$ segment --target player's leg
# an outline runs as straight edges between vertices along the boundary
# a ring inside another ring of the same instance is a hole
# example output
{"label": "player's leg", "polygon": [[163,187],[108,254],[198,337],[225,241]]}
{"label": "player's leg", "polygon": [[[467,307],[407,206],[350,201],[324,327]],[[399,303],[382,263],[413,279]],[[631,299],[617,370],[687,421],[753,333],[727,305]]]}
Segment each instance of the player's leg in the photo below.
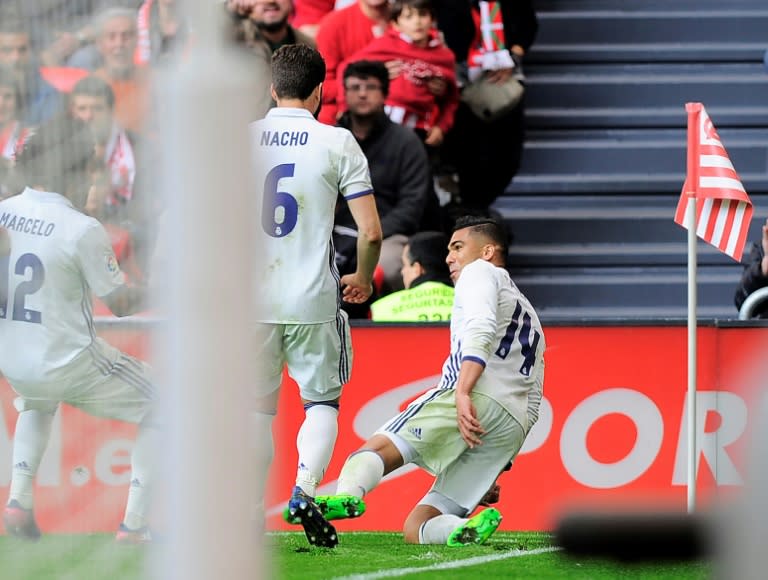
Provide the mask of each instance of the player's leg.
{"label": "player's leg", "polygon": [[374,489],[380,482],[383,476],[403,465],[403,456],[397,446],[387,436],[376,434],[370,439],[358,450],[350,455],[345,462],[339,477],[336,494],[316,497],[316,501],[326,518],[330,520],[359,517],[365,512],[366,507],[363,496]]}
{"label": "player's leg", "polygon": [[344,384],[348,381],[352,362],[351,337],[346,313],[340,310],[335,321],[320,324],[290,325],[286,330],[284,349],[289,372],[299,385],[305,417],[297,436],[298,465],[295,485],[284,516],[289,521],[302,524],[310,544],[332,547],[338,543],[336,531],[327,521],[314,500],[317,488],[324,476],[332,455],[338,433],[338,402]]}
{"label": "player's leg", "polygon": [[348,381],[352,363],[351,337],[346,313],[340,310],[335,321],[326,323],[306,325],[292,325],[287,328],[284,348],[290,375],[295,379],[299,386],[305,417],[299,430],[296,441],[298,456],[296,483],[308,496],[314,497],[330,461],[338,434],[338,421],[339,399],[344,384]]}
{"label": "player's leg", "polygon": [[[388,421],[357,451],[349,456],[342,469],[339,478],[336,496],[329,496],[328,503],[332,505],[354,498],[361,498],[375,488],[384,476],[405,464],[413,462],[435,474],[434,468],[449,463],[466,448],[460,441],[455,445],[447,444],[449,434],[457,433],[452,391],[432,389],[416,399],[403,411]],[[365,504],[357,504],[345,516],[342,508],[340,517],[356,517],[364,512]]]}
{"label": "player's leg", "polygon": [[501,521],[501,514],[494,508],[487,508],[469,517],[495,483],[497,478],[522,445],[525,435],[521,426],[502,408],[492,400],[481,395],[473,395],[473,401],[477,409],[479,420],[486,430],[482,445],[467,449],[451,463],[441,470],[432,488],[406,519],[404,533],[406,541],[414,543],[460,545],[483,543],[495,532]]}
{"label": "player's leg", "polygon": [[255,351],[258,362],[255,390],[255,402],[251,419],[251,439],[249,443],[254,460],[252,464],[255,470],[254,478],[254,490],[253,517],[257,529],[263,529],[265,516],[264,501],[269,471],[274,455],[274,441],[272,427],[277,411],[279,392],[285,365],[283,338],[286,326],[277,324],[257,324],[254,329],[254,339]]}
{"label": "player's leg", "polygon": [[33,504],[33,483],[50,436],[53,421],[58,404],[51,402],[31,402],[20,397],[14,402],[19,413],[15,429],[12,459],[12,471],[8,501],[3,513],[3,520],[6,531],[10,534],[26,539],[37,540],[41,535],[34,517]]}
{"label": "player's leg", "polygon": [[156,391],[150,367],[144,362],[123,353],[98,338],[88,355],[76,363],[78,380],[75,387],[68,390],[63,401],[94,416],[134,423],[139,426],[131,457],[131,477],[124,516],[115,538],[122,543],[144,543],[150,541],[150,536],[148,523],[151,499],[151,493],[156,464],[155,457],[160,431],[154,414]]}

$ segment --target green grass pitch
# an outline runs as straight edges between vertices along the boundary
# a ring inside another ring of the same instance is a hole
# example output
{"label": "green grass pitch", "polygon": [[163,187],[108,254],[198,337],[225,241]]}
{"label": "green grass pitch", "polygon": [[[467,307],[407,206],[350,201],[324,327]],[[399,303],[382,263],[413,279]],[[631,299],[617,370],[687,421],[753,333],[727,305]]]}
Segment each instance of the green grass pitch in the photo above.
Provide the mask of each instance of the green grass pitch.
{"label": "green grass pitch", "polygon": [[[544,579],[548,578],[579,579],[706,579],[712,576],[713,565],[708,562],[667,562],[632,564],[600,559],[573,559],[556,549],[549,534],[498,532],[485,545],[460,548],[406,545],[396,533],[342,533],[336,549],[310,548],[302,532],[268,534],[266,542],[272,556],[271,570],[265,577],[278,580],[373,580],[385,578],[483,579]],[[114,545],[113,535],[48,535],[35,545],[4,536],[0,536],[0,578],[19,580],[136,580],[150,577],[143,573],[145,548]]]}

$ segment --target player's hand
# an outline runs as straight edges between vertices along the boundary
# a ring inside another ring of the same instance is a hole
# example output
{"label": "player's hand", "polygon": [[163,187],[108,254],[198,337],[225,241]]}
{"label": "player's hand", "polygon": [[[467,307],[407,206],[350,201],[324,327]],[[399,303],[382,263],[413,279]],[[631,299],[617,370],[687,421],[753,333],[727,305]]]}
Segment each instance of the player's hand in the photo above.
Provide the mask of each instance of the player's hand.
{"label": "player's hand", "polygon": [[360,304],[365,302],[373,294],[373,287],[371,281],[365,281],[362,276],[357,273],[353,273],[341,277],[340,281],[342,288],[342,299],[346,302],[354,304]]}
{"label": "player's hand", "polygon": [[498,502],[500,498],[500,484],[495,483],[486,493],[480,501],[479,505],[487,507]]}
{"label": "player's hand", "polygon": [[484,435],[486,431],[482,427],[476,416],[476,410],[469,395],[456,392],[455,396],[458,426],[461,436],[470,448],[481,445],[480,435]]}

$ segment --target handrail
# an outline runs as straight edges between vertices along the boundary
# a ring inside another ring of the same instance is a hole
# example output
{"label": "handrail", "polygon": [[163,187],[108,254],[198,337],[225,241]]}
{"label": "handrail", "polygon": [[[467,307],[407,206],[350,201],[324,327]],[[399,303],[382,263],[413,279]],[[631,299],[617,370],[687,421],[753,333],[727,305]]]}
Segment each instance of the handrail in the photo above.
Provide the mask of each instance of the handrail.
{"label": "handrail", "polygon": [[758,306],[768,299],[768,286],[757,289],[750,294],[749,294],[743,303],[739,311],[739,320],[748,320],[752,317],[757,307]]}

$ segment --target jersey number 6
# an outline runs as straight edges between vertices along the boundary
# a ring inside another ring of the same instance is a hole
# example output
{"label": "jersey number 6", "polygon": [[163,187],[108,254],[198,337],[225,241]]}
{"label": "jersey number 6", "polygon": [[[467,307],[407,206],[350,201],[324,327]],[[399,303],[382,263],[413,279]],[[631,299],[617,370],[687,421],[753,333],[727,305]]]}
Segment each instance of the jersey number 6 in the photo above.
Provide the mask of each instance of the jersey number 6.
{"label": "jersey number 6", "polygon": [[278,183],[281,178],[293,177],[295,164],[279,164],[269,171],[265,179],[262,209],[262,227],[269,236],[279,238],[288,235],[296,226],[298,215],[298,203],[295,197],[286,192],[278,191]]}

